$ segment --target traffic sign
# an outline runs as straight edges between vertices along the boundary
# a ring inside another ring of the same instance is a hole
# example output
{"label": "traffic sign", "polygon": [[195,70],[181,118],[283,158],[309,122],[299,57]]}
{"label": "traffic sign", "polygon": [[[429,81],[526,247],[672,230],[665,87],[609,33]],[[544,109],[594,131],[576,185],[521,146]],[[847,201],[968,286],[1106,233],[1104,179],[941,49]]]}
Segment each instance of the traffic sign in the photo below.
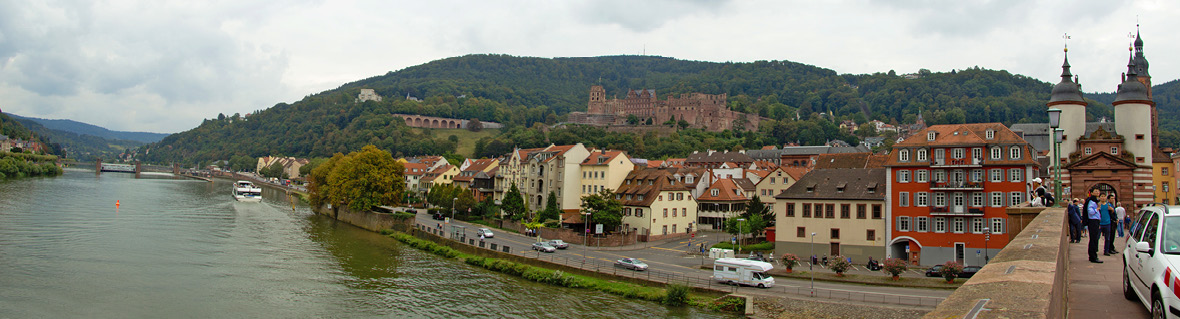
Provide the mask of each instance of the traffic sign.
{"label": "traffic sign", "polygon": [[595,233],[598,234],[602,234],[603,232],[603,224],[597,224]]}

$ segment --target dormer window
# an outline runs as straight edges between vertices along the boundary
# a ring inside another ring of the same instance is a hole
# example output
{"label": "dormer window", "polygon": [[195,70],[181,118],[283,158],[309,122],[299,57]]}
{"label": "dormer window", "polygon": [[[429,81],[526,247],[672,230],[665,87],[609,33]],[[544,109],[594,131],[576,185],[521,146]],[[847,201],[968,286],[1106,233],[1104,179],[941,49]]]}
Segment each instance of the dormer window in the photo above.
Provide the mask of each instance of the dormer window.
{"label": "dormer window", "polygon": [[1022,154],[1021,148],[1017,146],[1014,146],[1010,147],[1010,158],[1014,160],[1020,159]]}
{"label": "dormer window", "polygon": [[901,162],[907,162],[911,159],[908,158],[910,157],[909,150],[903,150],[905,149],[901,150],[900,149],[898,156],[898,160]]}
{"label": "dormer window", "polygon": [[713,197],[719,196],[719,192],[718,189],[712,189],[710,192],[711,196],[715,196]]}
{"label": "dormer window", "polygon": [[1119,148],[1116,146],[1112,146],[1111,149],[1111,154],[1114,155],[1119,155]]}
{"label": "dormer window", "polygon": [[929,132],[928,131],[927,136],[928,141],[933,141],[936,139],[937,133],[935,132]]}
{"label": "dormer window", "polygon": [[989,140],[994,139],[995,133],[995,131],[991,129],[988,129],[985,134],[987,139]]}
{"label": "dormer window", "polygon": [[928,158],[928,151],[925,149],[921,149],[917,150],[917,161],[920,162],[926,162]]}
{"label": "dormer window", "polygon": [[1000,160],[1002,157],[1002,150],[999,146],[991,148],[991,159],[996,160]]}
{"label": "dormer window", "polygon": [[814,186],[808,186],[806,189],[807,192],[809,193],[813,193],[814,191]]}

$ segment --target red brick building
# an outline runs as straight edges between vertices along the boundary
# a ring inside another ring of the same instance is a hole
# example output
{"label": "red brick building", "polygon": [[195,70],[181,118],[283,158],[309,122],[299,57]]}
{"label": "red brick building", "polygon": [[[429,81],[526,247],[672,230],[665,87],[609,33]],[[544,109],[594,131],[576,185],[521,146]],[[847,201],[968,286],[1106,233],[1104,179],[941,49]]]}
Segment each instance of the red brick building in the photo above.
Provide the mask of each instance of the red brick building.
{"label": "red brick building", "polygon": [[[953,260],[968,265],[982,265],[988,256],[993,256],[1009,242],[1005,208],[1028,200],[1028,180],[1036,168],[1035,154],[1029,144],[1015,133],[1000,123],[933,125],[894,145],[885,165],[888,169],[890,219],[887,219],[888,257],[908,260],[911,264],[934,265]],[[985,240],[985,227],[991,238]]]}

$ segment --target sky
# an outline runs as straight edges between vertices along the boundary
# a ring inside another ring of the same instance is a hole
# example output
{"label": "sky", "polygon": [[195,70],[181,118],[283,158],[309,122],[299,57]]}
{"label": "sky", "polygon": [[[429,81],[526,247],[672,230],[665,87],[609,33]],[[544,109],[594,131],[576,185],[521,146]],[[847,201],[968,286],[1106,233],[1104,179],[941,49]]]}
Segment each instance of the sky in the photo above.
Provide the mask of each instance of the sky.
{"label": "sky", "polygon": [[540,57],[575,57],[648,54],[689,60],[747,62],[759,60],[789,60],[853,74],[884,72],[913,73],[922,68],[938,72],[975,67],[1003,70],[1053,83],[1059,82],[1064,46],[1068,44],[1072,71],[1079,76],[1085,92],[1114,92],[1125,68],[1131,36],[1139,23],[1154,84],[1175,80],[1180,72],[1180,60],[1167,52],[1180,52],[1180,39],[1169,42],[1171,31],[1180,29],[1180,1],[970,1],[839,1],[673,1],[669,0],[405,1],[308,0],[100,1],[0,0],[0,110],[24,116],[82,121],[115,130],[172,133],[188,130],[219,114],[249,113],[337,87],[343,84],[448,57],[487,53]]}

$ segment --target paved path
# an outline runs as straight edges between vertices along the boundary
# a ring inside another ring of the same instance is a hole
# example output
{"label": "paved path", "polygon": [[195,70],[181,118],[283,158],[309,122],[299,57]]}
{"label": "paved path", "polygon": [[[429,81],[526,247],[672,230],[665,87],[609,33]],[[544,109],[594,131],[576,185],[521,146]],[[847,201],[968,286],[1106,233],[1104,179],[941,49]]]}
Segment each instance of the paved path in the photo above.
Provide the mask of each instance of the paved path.
{"label": "paved path", "polygon": [[[1068,276],[1069,280],[1068,287],[1069,291],[1068,310],[1069,318],[1148,318],[1149,314],[1145,306],[1138,301],[1129,301],[1124,298],[1122,290],[1122,273],[1123,262],[1121,253],[1108,256],[1099,255],[1099,259],[1105,263],[1099,264],[1088,262],[1087,245],[1088,238],[1083,238],[1081,243],[1071,243],[1068,250],[1069,262]],[[1121,250],[1125,245],[1125,238],[1116,238],[1115,243],[1116,249]]]}

